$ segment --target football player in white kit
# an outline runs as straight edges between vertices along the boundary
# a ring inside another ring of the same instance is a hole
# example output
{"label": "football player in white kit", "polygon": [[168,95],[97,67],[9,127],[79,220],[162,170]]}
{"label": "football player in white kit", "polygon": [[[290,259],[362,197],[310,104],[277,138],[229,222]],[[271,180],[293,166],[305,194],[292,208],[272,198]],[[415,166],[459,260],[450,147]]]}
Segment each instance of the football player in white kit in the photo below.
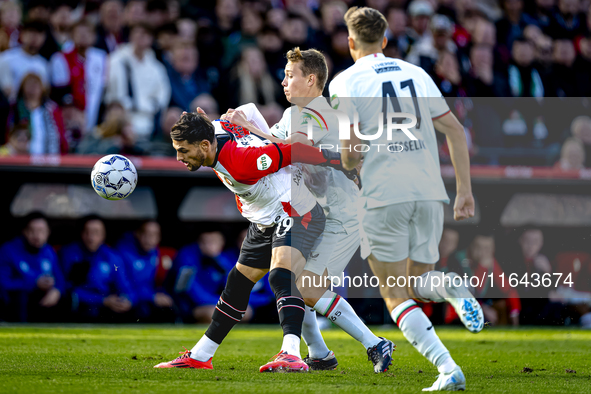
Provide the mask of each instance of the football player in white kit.
{"label": "football player in white kit", "polygon": [[[385,372],[390,365],[394,346],[391,341],[374,335],[361,320],[346,300],[328,289],[331,283],[322,280],[325,275],[340,277],[359,246],[359,225],[357,217],[358,186],[340,171],[323,167],[304,165],[305,183],[326,213],[326,227],[312,248],[303,271],[297,283],[307,306],[301,335],[308,346],[309,354],[304,360],[313,370],[324,370],[333,369],[338,365],[334,353],[327,348],[316,323],[316,312],[325,316],[362,344],[367,350],[368,358],[374,365],[375,373]],[[295,143],[318,147],[322,144],[338,145],[338,119],[333,115],[327,115],[332,109],[322,94],[327,78],[328,70],[324,56],[318,51],[313,49],[302,51],[297,47],[287,53],[288,62],[285,68],[285,77],[282,83],[286,97],[294,106],[285,110],[282,120],[268,130],[259,130],[266,127],[264,120],[258,120],[256,108],[251,104],[239,107],[235,111],[231,109],[222,117],[278,144]]]}
{"label": "football player in white kit", "polygon": [[[439,369],[440,373],[435,383],[424,391],[465,390],[465,377],[436,334],[430,321],[413,299],[431,302],[450,302],[468,329],[473,332],[479,332],[484,324],[481,307],[461,281],[451,281],[457,274],[445,274],[433,270],[439,258],[438,247],[443,228],[443,204],[449,202],[440,171],[435,129],[446,135],[457,180],[457,193],[454,206],[454,220],[462,220],[474,216],[474,200],[472,195],[469,170],[469,156],[463,127],[452,113],[435,84],[424,70],[401,60],[385,57],[382,52],[387,42],[384,33],[389,24],[379,11],[365,7],[351,7],[344,17],[349,33],[349,48],[355,64],[342,72],[330,83],[329,89],[333,103],[351,119],[350,139],[341,139],[340,147],[344,168],[353,169],[363,159],[361,175],[364,204],[362,224],[371,252],[369,259],[370,267],[380,281],[380,290],[393,320],[413,346]],[[414,139],[395,129],[389,140],[385,125],[395,123],[384,115],[389,112],[407,113],[416,116],[417,124],[406,131],[413,135]],[[398,288],[387,281],[389,277],[404,277],[406,284]],[[372,139],[378,132],[378,124],[384,125],[381,137]],[[355,112],[359,113],[358,124],[353,126]],[[411,281],[409,277],[420,277],[424,280]]]}

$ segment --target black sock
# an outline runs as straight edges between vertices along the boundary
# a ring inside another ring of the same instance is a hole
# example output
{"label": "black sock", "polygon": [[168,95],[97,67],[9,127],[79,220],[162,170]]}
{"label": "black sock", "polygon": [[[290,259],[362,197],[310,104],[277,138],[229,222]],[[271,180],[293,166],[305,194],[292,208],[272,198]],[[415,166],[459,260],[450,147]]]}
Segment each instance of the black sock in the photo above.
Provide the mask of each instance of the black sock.
{"label": "black sock", "polygon": [[279,317],[283,331],[284,336],[288,334],[292,334],[301,337],[302,327],[305,311],[305,305],[302,297],[295,283],[295,275],[289,270],[282,268],[272,269],[269,275],[269,282],[277,301],[277,306]]}
{"label": "black sock", "polygon": [[233,327],[242,319],[247,308],[251,291],[255,283],[250,280],[234,267],[229,274],[225,288],[215,308],[212,317],[212,321],[204,335],[220,345]]}

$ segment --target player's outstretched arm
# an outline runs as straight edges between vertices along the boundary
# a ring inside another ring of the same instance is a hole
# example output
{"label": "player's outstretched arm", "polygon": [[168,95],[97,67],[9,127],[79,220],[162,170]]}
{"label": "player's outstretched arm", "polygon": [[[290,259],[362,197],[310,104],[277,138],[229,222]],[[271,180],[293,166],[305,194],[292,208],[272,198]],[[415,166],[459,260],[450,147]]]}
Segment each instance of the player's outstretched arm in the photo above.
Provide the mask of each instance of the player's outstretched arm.
{"label": "player's outstretched arm", "polygon": [[357,169],[348,170],[344,168],[340,153],[329,150],[321,149],[298,142],[289,145],[293,148],[291,156],[292,162],[297,163],[301,163],[322,166],[331,167],[343,172],[350,180],[355,180],[358,174]]}
{"label": "player's outstretched arm", "polygon": [[457,221],[469,218],[474,216],[475,205],[471,187],[469,153],[463,127],[454,114],[450,112],[439,118],[433,120],[434,127],[439,131],[446,135],[450,151],[451,160],[455,170],[457,195],[454,206],[454,219]]}
{"label": "player's outstretched arm", "polygon": [[252,133],[258,136],[266,139],[273,143],[282,144],[290,144],[298,142],[308,145],[312,145],[312,142],[302,133],[298,133],[289,136],[285,139],[278,138],[261,130],[254,124],[248,121],[246,114],[240,110],[229,109],[221,118],[230,122],[231,123],[238,125],[248,130]]}
{"label": "player's outstretched arm", "polygon": [[234,140],[226,143],[218,155],[218,159],[237,181],[248,184],[253,184],[263,177],[271,174],[293,163],[301,163],[324,166],[329,166],[341,170],[351,179],[355,179],[356,171],[347,171],[342,168],[340,156],[337,152],[322,150],[300,143],[290,144],[278,144],[274,143],[260,147],[238,147]]}
{"label": "player's outstretched arm", "polygon": [[248,130],[252,133],[260,137],[268,139],[271,142],[279,144],[286,143],[285,140],[278,138],[266,133],[260,129],[253,123],[248,121],[246,114],[242,111],[229,108],[225,114],[221,115],[221,119],[242,127]]}

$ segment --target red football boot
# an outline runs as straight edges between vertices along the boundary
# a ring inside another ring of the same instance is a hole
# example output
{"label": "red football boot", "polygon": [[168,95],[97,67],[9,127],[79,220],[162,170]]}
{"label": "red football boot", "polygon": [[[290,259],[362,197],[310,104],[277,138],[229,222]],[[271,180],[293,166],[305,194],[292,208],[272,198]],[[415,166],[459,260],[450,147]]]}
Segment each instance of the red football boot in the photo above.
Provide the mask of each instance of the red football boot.
{"label": "red football boot", "polygon": [[191,353],[188,349],[185,348],[185,352],[179,352],[181,356],[171,361],[158,364],[153,368],[182,368],[205,369],[213,370],[212,362],[212,358],[205,362],[199,361],[194,359],[190,357]]}
{"label": "red football boot", "polygon": [[290,355],[283,351],[272,358],[272,360],[266,364],[260,367],[260,372],[308,372],[309,367],[304,361],[296,356]]}

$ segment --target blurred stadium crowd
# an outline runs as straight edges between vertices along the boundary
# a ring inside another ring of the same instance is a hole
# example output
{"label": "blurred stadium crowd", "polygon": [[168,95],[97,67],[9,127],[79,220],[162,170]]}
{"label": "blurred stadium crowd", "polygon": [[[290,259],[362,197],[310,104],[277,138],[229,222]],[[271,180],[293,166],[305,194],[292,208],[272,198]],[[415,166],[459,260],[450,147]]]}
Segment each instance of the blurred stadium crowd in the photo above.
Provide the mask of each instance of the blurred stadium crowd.
{"label": "blurred stadium crowd", "polygon": [[[98,216],[89,216],[80,220],[76,241],[62,245],[49,245],[50,226],[43,214],[31,213],[23,221],[22,234],[0,246],[0,320],[26,322],[162,322],[208,323],[225,283],[227,275],[236,262],[245,231],[234,241],[226,242],[223,232],[206,229],[193,242],[178,249],[160,246],[160,224],[156,221],[143,221],[135,231],[124,233],[111,247],[107,245],[105,225]],[[559,251],[550,259],[545,255],[544,234],[540,228],[523,228],[516,237],[501,240],[499,248],[495,248],[495,237],[491,234],[471,231],[468,243],[460,241],[460,232],[452,228],[445,229],[440,245],[441,257],[436,269],[481,277],[493,273],[494,280],[482,282],[473,289],[483,308],[486,319],[494,325],[563,325],[578,324],[585,328],[591,328],[591,305],[589,287],[591,280],[591,254],[579,250]],[[349,300],[367,322],[377,324],[390,322],[376,288],[353,289],[349,287],[338,290],[343,296],[350,296]],[[245,321],[267,323],[278,321],[274,297],[266,277],[254,287]],[[435,324],[460,324],[453,308],[445,304],[421,304]],[[556,286],[552,283],[534,287],[526,285],[521,278],[561,272],[565,277],[570,273],[571,286]],[[368,264],[356,255],[346,274],[362,276],[370,272]],[[520,284],[510,286],[507,278],[503,284],[499,276],[516,274]]]}
{"label": "blurred stadium crowd", "polygon": [[[430,73],[445,96],[457,99],[451,106],[465,125],[474,163],[499,164],[554,165],[567,171],[591,166],[591,118],[581,115],[588,113],[591,90],[591,17],[589,0],[299,0],[221,0],[213,1],[145,0],[89,0],[85,2],[31,0],[20,2],[0,2],[0,125],[6,125],[6,132],[0,133],[0,155],[31,154],[85,154],[174,155],[169,138],[170,128],[182,111],[202,107],[214,118],[227,108],[250,102],[256,103],[270,125],[278,121],[287,105],[281,86],[286,51],[294,47],[318,48],[326,55],[330,70],[329,78],[351,65],[343,16],[350,5],[366,5],[380,10],[389,21],[387,55],[415,63]],[[524,98],[520,101],[496,100],[505,107],[482,115],[465,116],[481,97]],[[440,153],[444,163],[449,160],[443,140]],[[558,102],[541,97],[582,98]]]}
{"label": "blurred stadium crowd", "polygon": [[[548,165],[567,171],[591,167],[591,70],[591,2],[587,0],[233,0],[202,1],[156,0],[90,0],[83,2],[30,0],[26,1],[0,1],[0,156],[60,154],[109,154],[175,156],[168,133],[182,112],[200,106],[214,119],[225,109],[249,102],[256,103],[270,125],[278,122],[287,105],[281,86],[286,52],[296,46],[321,49],[329,65],[329,80],[351,64],[343,18],[348,7],[366,5],[382,11],[389,23],[385,55],[406,60],[424,68],[433,78],[465,127],[473,164]],[[107,322],[163,321],[207,322],[237,255],[241,239],[207,228],[194,243],[174,249],[160,246],[160,224],[150,220],[106,246],[105,224],[97,217],[86,217],[80,224],[77,241],[48,245],[50,227],[44,217],[33,213],[24,219],[22,235],[0,246],[0,320]],[[591,311],[588,296],[591,280],[591,256],[587,247],[569,249],[554,238],[545,246],[542,230],[533,227],[505,238],[476,232],[471,227],[465,231],[447,228],[441,242],[439,268],[473,275],[483,273],[575,273],[573,288],[505,288],[487,283],[477,290],[488,320],[496,324],[578,324],[591,327]],[[278,317],[267,281],[262,280],[252,296],[247,320],[268,323]],[[367,322],[381,324],[389,321],[378,293],[350,300]],[[446,305],[425,304],[424,308],[436,324],[457,321]],[[350,264],[351,275],[369,272],[366,261]],[[449,154],[443,138],[440,145],[440,161],[449,163]],[[582,239],[584,231],[578,230],[572,238]]]}
{"label": "blurred stadium crowd", "polygon": [[[43,322],[71,321],[78,322],[190,322],[209,323],[215,306],[224,287],[227,276],[237,261],[240,245],[245,233],[240,234],[238,242],[228,246],[221,231],[207,231],[199,235],[196,241],[177,250],[160,246],[161,228],[157,221],[143,221],[135,231],[124,233],[111,248],[106,243],[106,229],[103,221],[97,216],[88,216],[80,220],[78,235],[73,242],[56,248],[49,245],[50,228],[47,220],[42,214],[34,212],[23,218],[23,234],[3,244],[0,248],[0,321]],[[277,320],[274,296],[265,277],[253,290],[246,321],[251,321],[255,314],[257,323]]]}

